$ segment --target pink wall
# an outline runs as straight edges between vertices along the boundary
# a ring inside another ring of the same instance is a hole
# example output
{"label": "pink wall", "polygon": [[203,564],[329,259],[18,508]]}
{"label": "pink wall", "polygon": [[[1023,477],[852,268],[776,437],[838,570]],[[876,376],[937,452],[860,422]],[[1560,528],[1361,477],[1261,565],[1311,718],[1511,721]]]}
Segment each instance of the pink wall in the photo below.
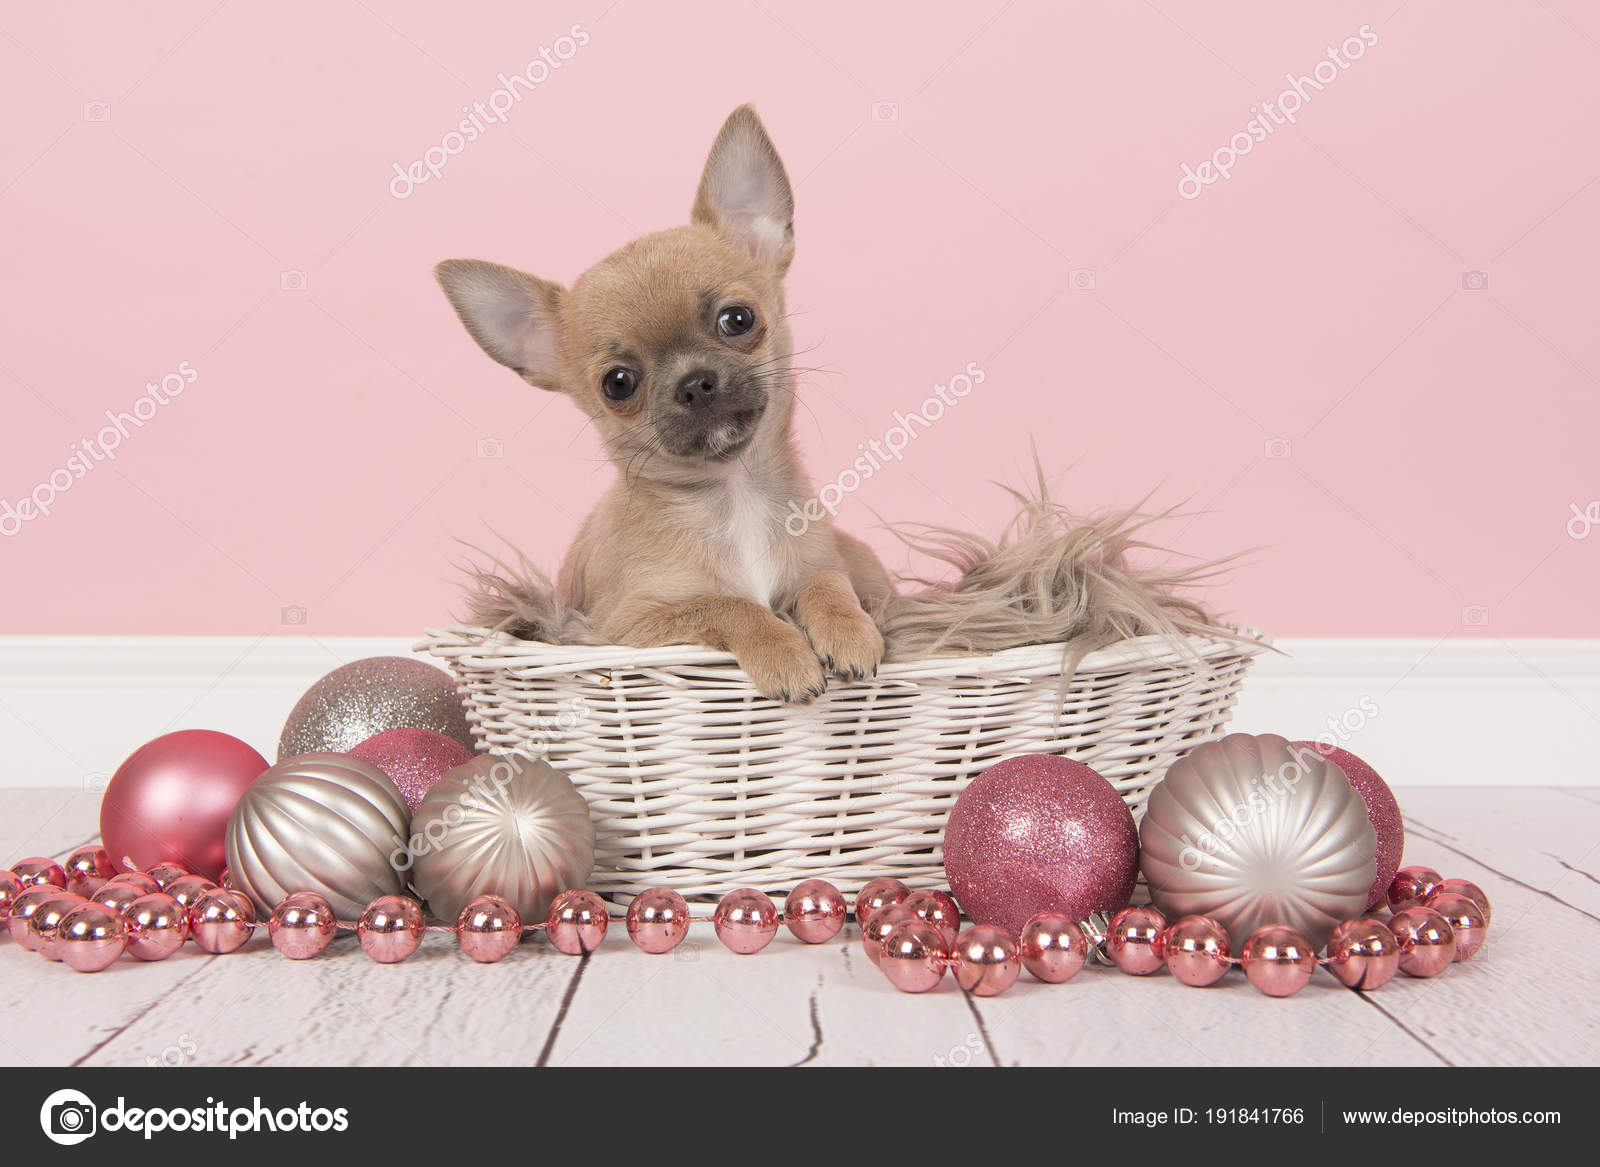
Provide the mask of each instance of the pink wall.
{"label": "pink wall", "polygon": [[[436,259],[478,254],[566,280],[635,233],[682,222],[710,136],[735,103],[755,100],[797,180],[799,252],[790,287],[800,345],[814,348],[801,434],[819,483],[970,361],[987,380],[891,467],[844,501],[840,521],[865,530],[881,516],[989,527],[1005,508],[990,479],[1019,480],[1031,435],[1081,507],[1191,496],[1207,516],[1167,528],[1169,542],[1188,553],[1265,548],[1215,599],[1278,634],[1600,636],[1593,586],[1600,543],[1577,519],[1600,494],[1600,329],[1597,324],[1600,13],[1586,3],[1001,3],[494,3],[278,3],[269,28],[250,4],[11,5],[0,19],[0,394],[0,499],[15,505],[163,374],[194,375],[120,445],[31,521],[0,517],[1,633],[410,633],[455,603],[454,541],[505,533],[551,566],[610,473],[574,408],[487,362],[459,328],[428,275]],[[414,162],[544,46],[560,67],[406,199],[392,197],[393,164]],[[1178,192],[1183,163],[1198,166],[1319,60],[1336,74],[1212,185]],[[1325,54],[1356,36],[1342,67]]]}

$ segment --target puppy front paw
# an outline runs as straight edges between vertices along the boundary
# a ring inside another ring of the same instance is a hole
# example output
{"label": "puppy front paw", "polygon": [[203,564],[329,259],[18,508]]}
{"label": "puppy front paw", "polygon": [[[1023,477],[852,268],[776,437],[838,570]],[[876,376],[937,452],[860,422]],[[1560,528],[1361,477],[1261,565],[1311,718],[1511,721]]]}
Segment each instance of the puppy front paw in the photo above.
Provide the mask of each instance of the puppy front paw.
{"label": "puppy front paw", "polygon": [[760,645],[736,654],[740,664],[762,696],[785,703],[806,704],[826,691],[826,676],[820,663],[803,636],[797,630],[785,625],[791,635],[773,636]]}
{"label": "puppy front paw", "polygon": [[858,611],[815,621],[806,629],[812,646],[824,669],[848,681],[859,681],[876,675],[884,650],[883,638],[870,617]]}

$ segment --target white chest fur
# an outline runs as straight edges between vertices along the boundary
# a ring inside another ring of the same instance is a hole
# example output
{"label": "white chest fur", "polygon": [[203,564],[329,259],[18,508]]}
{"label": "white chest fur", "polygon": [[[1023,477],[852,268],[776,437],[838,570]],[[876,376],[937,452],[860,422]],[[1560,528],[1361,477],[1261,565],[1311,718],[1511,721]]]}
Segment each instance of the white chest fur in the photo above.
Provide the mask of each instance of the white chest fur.
{"label": "white chest fur", "polygon": [[738,473],[722,483],[723,499],[721,539],[725,570],[737,592],[765,605],[770,605],[778,583],[778,563],[774,541],[781,536],[781,522],[776,504],[747,473]]}

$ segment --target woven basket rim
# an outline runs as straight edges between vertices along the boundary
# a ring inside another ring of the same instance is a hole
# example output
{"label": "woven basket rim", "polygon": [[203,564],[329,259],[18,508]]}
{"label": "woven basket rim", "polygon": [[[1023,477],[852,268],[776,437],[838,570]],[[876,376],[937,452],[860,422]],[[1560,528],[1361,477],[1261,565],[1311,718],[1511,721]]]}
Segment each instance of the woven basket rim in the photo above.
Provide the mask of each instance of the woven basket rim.
{"label": "woven basket rim", "polygon": [[[639,669],[659,671],[738,668],[732,653],[687,644],[647,648],[619,645],[568,645],[522,639],[481,626],[454,624],[423,629],[426,636],[414,649],[448,657],[464,666],[519,666],[536,669]],[[1222,625],[1243,639],[1193,633],[1174,638],[1158,634],[1130,638],[1083,655],[1076,668],[1076,673],[1143,666],[1178,665],[1228,656],[1254,656],[1271,649],[1274,641],[1267,632],[1249,625],[1228,622]],[[924,675],[931,665],[943,672],[984,673],[1059,666],[1067,645],[1060,642],[1019,646],[992,653],[952,655],[886,663],[878,669],[878,680]]]}

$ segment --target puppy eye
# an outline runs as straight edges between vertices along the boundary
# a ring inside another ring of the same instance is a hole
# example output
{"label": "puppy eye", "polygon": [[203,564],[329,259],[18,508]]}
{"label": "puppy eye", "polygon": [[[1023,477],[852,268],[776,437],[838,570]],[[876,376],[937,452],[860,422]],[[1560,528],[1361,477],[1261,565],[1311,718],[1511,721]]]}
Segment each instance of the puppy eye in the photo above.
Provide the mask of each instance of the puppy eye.
{"label": "puppy eye", "polygon": [[629,398],[636,392],[638,385],[637,375],[630,369],[623,367],[616,367],[607,371],[602,380],[602,390],[606,398],[614,402],[620,402]]}
{"label": "puppy eye", "polygon": [[734,305],[722,310],[716,319],[717,332],[724,337],[734,337],[746,334],[755,326],[755,315],[753,310],[743,305]]}

